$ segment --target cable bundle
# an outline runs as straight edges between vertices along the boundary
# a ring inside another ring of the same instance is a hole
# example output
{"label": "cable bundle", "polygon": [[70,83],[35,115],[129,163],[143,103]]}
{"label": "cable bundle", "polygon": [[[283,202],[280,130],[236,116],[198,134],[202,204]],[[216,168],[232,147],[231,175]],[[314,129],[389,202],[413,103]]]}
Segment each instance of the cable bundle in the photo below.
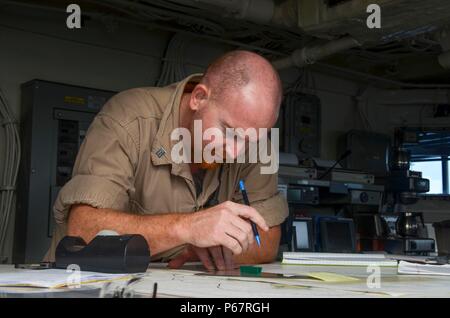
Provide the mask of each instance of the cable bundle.
{"label": "cable bundle", "polygon": [[13,114],[7,103],[2,91],[0,89],[0,123],[5,131],[5,157],[3,169],[3,174],[0,185],[0,255],[4,255],[4,248],[9,220],[12,213],[14,201],[14,196],[16,188],[16,184],[19,167],[20,157],[20,142],[18,128]]}
{"label": "cable bundle", "polygon": [[184,66],[184,60],[183,56],[185,47],[187,43],[187,41],[191,39],[185,35],[179,34],[175,34],[170,41],[167,48],[160,77],[157,83],[159,87],[174,83],[179,81],[186,77]]}

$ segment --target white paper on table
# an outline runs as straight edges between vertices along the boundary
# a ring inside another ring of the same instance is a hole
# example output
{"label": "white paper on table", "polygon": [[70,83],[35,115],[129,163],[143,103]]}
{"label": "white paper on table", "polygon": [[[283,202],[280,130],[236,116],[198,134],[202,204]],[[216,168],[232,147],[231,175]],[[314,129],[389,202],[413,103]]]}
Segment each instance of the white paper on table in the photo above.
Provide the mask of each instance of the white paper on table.
{"label": "white paper on table", "polygon": [[425,275],[439,275],[450,276],[450,265],[439,265],[429,264],[413,263],[405,261],[400,261],[398,268],[398,273],[401,274]]}
{"label": "white paper on table", "polygon": [[383,254],[371,254],[349,253],[323,253],[301,252],[283,252],[283,257],[282,264],[299,265],[317,265],[340,266],[368,266],[373,265],[391,267],[397,267],[397,261],[388,258]]}
{"label": "white paper on table", "polygon": [[50,288],[58,288],[79,283],[82,284],[111,281],[119,279],[123,279],[132,276],[129,274],[111,274],[80,271],[77,277],[78,273],[61,269],[47,269],[43,270],[29,270],[17,271],[6,273],[0,273],[0,286],[7,287],[14,286]]}

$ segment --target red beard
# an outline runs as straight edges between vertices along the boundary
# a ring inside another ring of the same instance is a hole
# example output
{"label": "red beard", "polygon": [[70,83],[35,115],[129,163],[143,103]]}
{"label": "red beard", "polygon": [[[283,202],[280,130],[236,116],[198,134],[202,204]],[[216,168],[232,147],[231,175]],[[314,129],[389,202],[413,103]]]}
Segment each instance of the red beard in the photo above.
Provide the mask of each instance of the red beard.
{"label": "red beard", "polygon": [[217,169],[220,165],[220,163],[213,162],[211,163],[203,162],[201,163],[195,164],[198,168],[206,170],[213,170]]}

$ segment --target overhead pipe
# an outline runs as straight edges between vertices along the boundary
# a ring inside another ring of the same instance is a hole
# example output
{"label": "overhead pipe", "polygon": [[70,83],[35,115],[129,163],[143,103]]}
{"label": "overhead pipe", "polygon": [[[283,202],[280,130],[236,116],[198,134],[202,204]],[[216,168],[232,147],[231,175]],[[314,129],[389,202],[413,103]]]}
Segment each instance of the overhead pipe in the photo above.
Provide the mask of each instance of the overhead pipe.
{"label": "overhead pipe", "polygon": [[379,83],[383,83],[387,85],[390,85],[405,89],[450,89],[450,84],[443,84],[433,83],[429,84],[411,83],[403,82],[374,75],[353,70],[346,68],[324,63],[319,62],[315,65],[322,67],[341,73],[345,73],[351,76],[357,77],[358,78],[362,78],[369,82],[374,83],[378,82]]}
{"label": "overhead pipe", "polygon": [[306,47],[299,49],[295,50],[290,56],[286,57],[273,61],[273,66],[278,70],[289,68],[294,66],[299,67],[303,67],[309,64],[313,64],[317,61],[332,55],[361,45],[357,40],[352,37],[348,36],[337,40],[333,40],[323,45],[319,46]]}
{"label": "overhead pipe", "polygon": [[209,10],[212,12],[220,12],[219,15],[226,17],[253,22],[259,24],[272,24],[287,27],[293,27],[297,26],[297,0],[288,0],[278,4],[275,4],[274,0],[170,0],[173,2],[198,7]]}

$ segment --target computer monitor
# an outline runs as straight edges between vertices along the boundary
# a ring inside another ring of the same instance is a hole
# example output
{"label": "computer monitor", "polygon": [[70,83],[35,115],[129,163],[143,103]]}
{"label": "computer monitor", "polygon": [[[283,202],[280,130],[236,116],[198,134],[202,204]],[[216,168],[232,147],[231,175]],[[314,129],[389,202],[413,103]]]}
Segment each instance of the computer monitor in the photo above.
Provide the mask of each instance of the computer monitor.
{"label": "computer monitor", "polygon": [[356,244],[354,223],[352,219],[340,218],[320,218],[320,227],[321,249],[322,252],[347,253],[355,252],[356,248]]}
{"label": "computer monitor", "polygon": [[312,232],[313,230],[313,223],[311,218],[306,218],[300,217],[302,218],[294,218],[292,225],[292,246],[294,251],[312,252],[314,249],[314,244],[313,239],[314,237]]}

